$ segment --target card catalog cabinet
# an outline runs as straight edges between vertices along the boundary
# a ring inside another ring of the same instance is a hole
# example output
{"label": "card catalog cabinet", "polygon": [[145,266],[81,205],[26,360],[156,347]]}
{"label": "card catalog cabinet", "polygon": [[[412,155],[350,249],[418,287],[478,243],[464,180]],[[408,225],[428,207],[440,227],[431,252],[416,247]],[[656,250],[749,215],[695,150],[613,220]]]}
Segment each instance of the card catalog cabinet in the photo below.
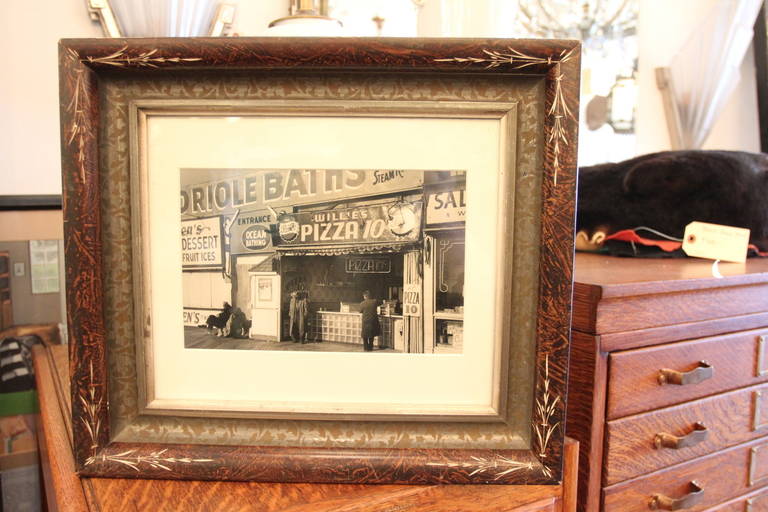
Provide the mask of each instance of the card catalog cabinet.
{"label": "card catalog cabinet", "polygon": [[656,510],[721,511],[768,511],[768,259],[753,259],[744,264],[719,263],[719,279],[711,261],[692,259],[657,260],[617,258],[579,253],[576,260],[571,361],[566,433],[580,441],[579,510],[624,512]]}

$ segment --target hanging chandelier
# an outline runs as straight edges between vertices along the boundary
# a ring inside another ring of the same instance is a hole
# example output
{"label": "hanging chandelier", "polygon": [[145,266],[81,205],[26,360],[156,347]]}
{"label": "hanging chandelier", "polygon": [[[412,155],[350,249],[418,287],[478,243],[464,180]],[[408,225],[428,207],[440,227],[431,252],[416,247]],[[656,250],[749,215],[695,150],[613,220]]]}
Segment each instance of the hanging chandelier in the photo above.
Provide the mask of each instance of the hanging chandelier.
{"label": "hanging chandelier", "polygon": [[518,0],[519,14],[519,21],[530,34],[541,37],[579,39],[586,42],[591,42],[634,35],[636,31],[638,12],[638,0],[582,0],[580,4],[571,0]]}

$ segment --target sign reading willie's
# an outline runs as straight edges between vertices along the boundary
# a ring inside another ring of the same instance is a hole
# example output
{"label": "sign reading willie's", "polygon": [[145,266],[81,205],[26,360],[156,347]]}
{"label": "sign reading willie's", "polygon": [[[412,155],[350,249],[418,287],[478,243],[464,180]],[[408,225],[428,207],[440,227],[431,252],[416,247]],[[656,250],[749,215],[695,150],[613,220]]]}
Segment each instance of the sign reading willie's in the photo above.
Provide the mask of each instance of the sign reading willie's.
{"label": "sign reading willie's", "polygon": [[182,221],[181,233],[182,269],[221,269],[223,265],[223,246],[221,217],[217,216],[192,220]]}
{"label": "sign reading willie's", "polygon": [[339,209],[295,213],[281,215],[278,221],[278,229],[277,246],[324,245],[415,241],[419,240],[421,233],[422,201],[414,202],[398,202]]}

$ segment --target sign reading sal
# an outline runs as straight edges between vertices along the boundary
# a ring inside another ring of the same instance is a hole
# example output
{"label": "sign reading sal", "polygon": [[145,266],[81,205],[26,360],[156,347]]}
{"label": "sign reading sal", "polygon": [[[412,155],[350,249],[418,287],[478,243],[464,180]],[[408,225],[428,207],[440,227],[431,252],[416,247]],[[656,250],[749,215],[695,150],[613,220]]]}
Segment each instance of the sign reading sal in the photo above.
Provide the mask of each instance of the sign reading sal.
{"label": "sign reading sal", "polygon": [[422,185],[424,171],[390,170],[333,170],[311,169],[273,170],[222,170],[211,169],[210,176],[222,175],[221,179],[183,187],[180,192],[181,210],[182,215],[216,214],[244,207],[258,207],[307,204],[343,198],[349,198],[414,189]]}

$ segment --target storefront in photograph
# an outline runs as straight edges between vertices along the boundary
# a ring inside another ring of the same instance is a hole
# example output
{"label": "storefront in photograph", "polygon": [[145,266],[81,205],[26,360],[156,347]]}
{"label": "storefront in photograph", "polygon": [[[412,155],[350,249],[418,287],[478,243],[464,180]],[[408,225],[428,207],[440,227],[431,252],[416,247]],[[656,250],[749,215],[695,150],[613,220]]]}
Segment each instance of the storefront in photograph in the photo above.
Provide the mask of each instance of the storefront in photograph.
{"label": "storefront in photograph", "polygon": [[[373,350],[412,353],[446,353],[462,351],[464,252],[465,178],[461,171],[343,170],[182,170],[182,228],[185,346],[189,348],[221,348],[362,351],[364,331],[374,333]],[[217,257],[192,254],[192,250],[217,252]],[[364,296],[377,304],[373,314]]]}

